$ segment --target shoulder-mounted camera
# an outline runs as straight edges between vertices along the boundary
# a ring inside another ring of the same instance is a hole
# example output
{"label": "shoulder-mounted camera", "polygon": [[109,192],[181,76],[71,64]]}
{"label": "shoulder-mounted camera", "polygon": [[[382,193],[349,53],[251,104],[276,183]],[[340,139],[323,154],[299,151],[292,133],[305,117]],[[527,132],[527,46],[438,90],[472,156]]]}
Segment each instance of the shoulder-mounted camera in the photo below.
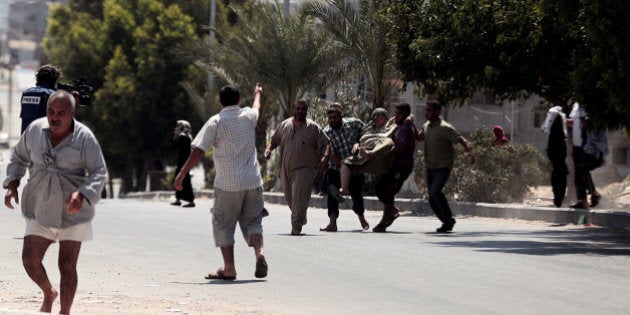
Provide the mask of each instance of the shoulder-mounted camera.
{"label": "shoulder-mounted camera", "polygon": [[92,98],[94,92],[94,88],[86,84],[86,78],[79,78],[81,79],[74,80],[70,83],[62,83],[60,82],[57,84],[57,88],[75,94],[74,92],[78,93],[79,99],[79,104],[76,105],[84,106],[88,106],[91,104]]}

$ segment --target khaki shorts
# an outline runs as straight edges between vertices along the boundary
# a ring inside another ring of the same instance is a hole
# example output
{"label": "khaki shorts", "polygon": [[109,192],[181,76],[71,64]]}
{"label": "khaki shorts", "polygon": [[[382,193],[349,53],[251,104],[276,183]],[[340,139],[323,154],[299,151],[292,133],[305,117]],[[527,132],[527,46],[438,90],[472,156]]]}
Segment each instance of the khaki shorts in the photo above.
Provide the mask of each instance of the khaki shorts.
{"label": "khaki shorts", "polygon": [[25,234],[26,236],[31,235],[39,236],[54,241],[75,241],[79,242],[88,241],[93,238],[92,226],[90,221],[71,226],[64,229],[45,227],[41,225],[34,219],[26,219],[26,229]]}
{"label": "khaki shorts", "polygon": [[262,187],[254,189],[242,191],[232,192],[225,191],[214,188],[215,199],[212,211],[212,221],[214,240],[217,247],[231,246],[235,243],[234,235],[237,221],[245,239],[249,246],[251,246],[249,235],[262,234],[262,217],[265,216]]}

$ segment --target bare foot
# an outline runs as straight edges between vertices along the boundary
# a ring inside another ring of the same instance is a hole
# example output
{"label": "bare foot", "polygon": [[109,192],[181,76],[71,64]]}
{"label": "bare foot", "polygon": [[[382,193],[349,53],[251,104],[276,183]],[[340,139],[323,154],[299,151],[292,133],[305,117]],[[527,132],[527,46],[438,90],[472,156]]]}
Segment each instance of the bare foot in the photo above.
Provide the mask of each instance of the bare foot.
{"label": "bare foot", "polygon": [[362,215],[358,217],[360,218],[359,219],[363,230],[368,230],[369,228],[369,223],[368,223],[363,215]]}
{"label": "bare foot", "polygon": [[336,232],[337,230],[337,226],[332,224],[329,224],[329,225],[323,228],[320,228],[320,231],[331,232]]}
{"label": "bare foot", "polygon": [[44,300],[40,308],[40,312],[52,313],[51,312],[52,310],[52,306],[54,302],[58,296],[58,292],[53,288],[52,287],[48,293],[44,292]]}

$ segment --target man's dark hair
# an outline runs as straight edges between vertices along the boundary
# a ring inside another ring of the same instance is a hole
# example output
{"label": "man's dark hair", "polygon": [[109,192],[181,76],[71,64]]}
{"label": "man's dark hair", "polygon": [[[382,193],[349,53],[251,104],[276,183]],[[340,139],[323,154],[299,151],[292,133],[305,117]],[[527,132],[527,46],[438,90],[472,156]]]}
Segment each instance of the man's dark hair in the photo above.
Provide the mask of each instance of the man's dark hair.
{"label": "man's dark hair", "polygon": [[221,88],[219,93],[220,101],[223,106],[229,106],[236,105],[239,103],[240,99],[240,93],[238,89],[233,86],[229,85],[226,85]]}
{"label": "man's dark hair", "polygon": [[396,109],[401,111],[406,115],[404,116],[409,116],[411,112],[411,108],[410,104],[406,103],[402,103],[398,105],[397,104]]}
{"label": "man's dark hair", "polygon": [[55,88],[58,80],[62,72],[56,67],[52,65],[46,64],[48,65],[41,66],[38,70],[36,76],[36,85],[43,86],[49,88]]}
{"label": "man's dark hair", "polygon": [[436,111],[441,112],[442,107],[440,103],[436,101],[430,101],[426,103],[428,104],[426,105],[431,105],[433,109],[438,110]]}

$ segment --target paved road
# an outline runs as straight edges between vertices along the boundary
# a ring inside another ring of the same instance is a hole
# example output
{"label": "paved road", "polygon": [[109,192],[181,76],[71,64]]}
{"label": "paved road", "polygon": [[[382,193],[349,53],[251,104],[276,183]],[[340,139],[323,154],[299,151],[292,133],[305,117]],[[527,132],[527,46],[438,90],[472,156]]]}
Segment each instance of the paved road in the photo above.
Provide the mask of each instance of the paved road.
{"label": "paved road", "polygon": [[[220,252],[213,246],[209,224],[210,200],[201,200],[194,209],[175,208],[162,201],[124,200],[108,199],[99,204],[94,224],[96,240],[83,244],[80,263],[80,285],[74,310],[89,313],[93,306],[123,312],[130,300],[148,304],[144,313],[196,313],[340,314],[627,314],[630,304],[627,294],[630,283],[630,239],[629,233],[577,226],[551,226],[547,224],[493,219],[459,218],[455,234],[441,235],[433,232],[438,223],[433,217],[403,216],[393,224],[390,233],[382,234],[360,231],[358,221],[351,211],[342,211],[338,233],[320,233],[317,228],[326,224],[325,209],[311,209],[304,236],[290,237],[289,213],[285,206],[267,204],[271,215],[264,220],[266,252],[270,266],[268,279],[254,279],[254,261],[252,251],[244,245],[241,237],[237,238],[236,251],[238,278],[235,282],[209,282],[202,277],[221,264]],[[19,214],[3,207],[0,212],[0,292],[12,292],[9,296],[0,293],[0,309],[18,301],[37,306],[37,292],[22,270],[20,263],[23,221]],[[45,262],[53,279],[58,279],[55,263],[57,246],[53,247]],[[378,221],[379,213],[368,212],[367,218],[373,226]]]}

